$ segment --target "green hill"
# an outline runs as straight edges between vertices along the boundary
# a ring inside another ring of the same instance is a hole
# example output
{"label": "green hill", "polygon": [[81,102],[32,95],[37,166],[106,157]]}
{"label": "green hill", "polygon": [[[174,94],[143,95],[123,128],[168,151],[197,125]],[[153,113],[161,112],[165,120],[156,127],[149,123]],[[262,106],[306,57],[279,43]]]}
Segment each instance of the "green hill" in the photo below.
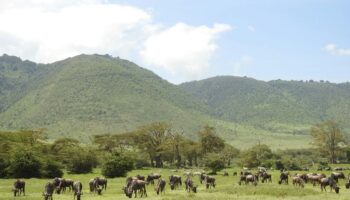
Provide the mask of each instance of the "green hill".
{"label": "green hill", "polygon": [[157,121],[164,121],[174,124],[175,127],[193,131],[206,123],[202,115],[208,111],[204,105],[183,91],[178,87],[167,82],[150,71],[139,67],[128,61],[108,56],[92,55],[82,55],[47,65],[38,65],[15,57],[1,56],[0,61],[1,79],[0,83],[1,89],[1,103],[0,124],[3,129],[13,130],[23,128],[46,128],[52,137],[70,136],[88,139],[88,135],[112,132],[122,132],[132,130],[138,126]]}
{"label": "green hill", "polygon": [[310,126],[323,120],[333,119],[337,121],[348,131],[350,124],[350,86],[348,83],[342,84],[337,84],[321,81],[323,82],[307,81],[309,82],[293,81],[283,81],[279,80],[266,82],[248,78],[228,76],[222,76],[199,81],[188,82],[180,85],[183,89],[195,96],[212,109],[212,115],[230,122],[236,122],[242,124],[248,124],[260,129],[272,132],[282,132],[294,134],[307,134],[308,130]]}

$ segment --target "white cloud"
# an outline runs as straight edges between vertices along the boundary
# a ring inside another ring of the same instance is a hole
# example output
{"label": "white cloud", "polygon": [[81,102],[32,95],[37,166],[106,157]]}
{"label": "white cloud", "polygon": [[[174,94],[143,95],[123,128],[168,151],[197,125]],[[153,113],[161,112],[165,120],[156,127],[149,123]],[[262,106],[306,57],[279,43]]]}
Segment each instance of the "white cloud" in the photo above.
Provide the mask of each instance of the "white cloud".
{"label": "white cloud", "polygon": [[205,26],[191,26],[181,22],[169,27],[164,27],[159,23],[153,21],[151,12],[131,6],[110,3],[106,0],[14,0],[0,0],[0,55],[4,53],[39,62],[48,63],[74,56],[82,53],[91,54],[95,53],[112,55],[134,60],[141,60],[141,64],[160,71],[170,73],[173,79],[179,79],[173,77],[179,77],[183,80],[191,80],[195,78],[200,78],[210,65],[210,60],[218,47],[217,40],[221,33],[233,28],[228,24],[215,24],[211,27]]}
{"label": "white cloud", "polygon": [[331,43],[327,44],[324,48],[324,50],[325,50],[329,53],[333,55],[344,56],[350,56],[350,49],[346,49],[338,48],[335,44]]}
{"label": "white cloud", "polygon": [[169,28],[161,31],[151,36],[145,41],[144,48],[141,52],[141,55],[144,61],[149,65],[154,65],[158,67],[163,68],[175,75],[179,75],[184,77],[187,79],[195,79],[201,77],[205,72],[209,66],[210,59],[218,47],[216,41],[220,34],[231,29],[231,26],[224,24],[216,24],[212,27],[202,26],[195,27],[183,23],[179,23]]}
{"label": "white cloud", "polygon": [[251,64],[253,60],[254,59],[250,56],[242,56],[239,60],[239,61],[234,62],[233,69],[234,67],[234,75],[241,75],[240,73],[243,67],[245,67],[251,65]]}
{"label": "white cloud", "polygon": [[[30,59],[41,62],[50,62],[83,53],[90,53],[115,54],[127,57],[128,52],[135,47],[140,40],[144,40],[149,31],[152,30],[151,16],[146,12],[138,8],[105,3],[103,1],[83,0],[75,1],[74,5],[67,0],[61,1],[53,1],[33,0],[29,1],[19,0],[6,4],[1,0],[0,5],[3,5],[9,9],[0,11],[0,52],[17,55],[23,58]],[[16,6],[14,2],[18,2],[18,6]],[[9,43],[12,39],[15,43]]]}
{"label": "white cloud", "polygon": [[248,28],[251,32],[255,32],[256,30],[254,26],[250,25],[249,24]]}

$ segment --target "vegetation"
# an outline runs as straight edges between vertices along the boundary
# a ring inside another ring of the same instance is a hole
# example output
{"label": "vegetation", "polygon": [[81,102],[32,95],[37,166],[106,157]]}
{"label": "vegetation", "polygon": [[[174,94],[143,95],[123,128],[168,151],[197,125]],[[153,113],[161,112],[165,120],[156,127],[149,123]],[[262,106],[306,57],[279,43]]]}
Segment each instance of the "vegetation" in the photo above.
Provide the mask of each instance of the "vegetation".
{"label": "vegetation", "polygon": [[104,164],[103,163],[102,170],[102,175],[103,175],[110,178],[119,177],[125,177],[129,171],[131,171],[134,167],[133,158],[117,153],[115,154],[110,156]]}

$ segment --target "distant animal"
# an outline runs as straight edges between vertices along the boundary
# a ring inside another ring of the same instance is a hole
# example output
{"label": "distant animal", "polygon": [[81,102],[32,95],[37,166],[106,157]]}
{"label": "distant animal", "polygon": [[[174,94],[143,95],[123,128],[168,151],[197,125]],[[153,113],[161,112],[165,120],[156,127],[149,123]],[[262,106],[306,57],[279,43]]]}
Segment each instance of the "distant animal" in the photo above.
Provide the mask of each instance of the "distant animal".
{"label": "distant animal", "polygon": [[247,184],[252,183],[255,187],[257,184],[258,180],[257,176],[258,178],[258,175],[247,175],[246,178],[245,183]]}
{"label": "distant animal", "polygon": [[333,175],[335,181],[338,182],[338,179],[345,179],[345,176],[343,172],[332,172],[331,175]]}
{"label": "distant animal", "polygon": [[243,181],[244,184],[248,183],[246,181],[246,175],[240,175],[239,181],[238,184],[241,185]]}
{"label": "distant animal", "polygon": [[304,181],[301,177],[297,176],[293,176],[295,177],[292,177],[292,182],[294,186],[298,186],[302,188],[304,188]]}
{"label": "distant animal", "polygon": [[350,174],[349,174],[345,185],[346,189],[349,189],[350,187]]}
{"label": "distant animal", "polygon": [[195,193],[197,192],[197,186],[195,186],[193,181],[190,177],[186,177],[188,178],[185,180],[186,191],[188,192],[192,192],[191,191]]}
{"label": "distant animal", "polygon": [[251,175],[253,173],[249,171],[242,171],[241,170],[240,175],[246,175],[244,176],[248,175]]}
{"label": "distant animal", "polygon": [[147,196],[146,187],[146,182],[142,180],[134,179],[132,177],[128,177],[126,181],[126,185],[123,189],[125,194],[127,197],[131,198],[133,193],[134,193],[135,197],[134,195],[135,199],[137,197],[137,193],[139,193],[141,197],[143,197],[143,195]]}
{"label": "distant animal", "polygon": [[54,183],[55,182],[50,182],[46,183],[46,184],[44,188],[43,197],[44,195],[44,200],[53,200],[53,196],[52,198],[55,189],[56,187]]}
{"label": "distant animal", "polygon": [[229,174],[226,170],[223,175],[224,176],[229,176]]}
{"label": "distant animal", "polygon": [[173,190],[177,188],[182,185],[182,183],[181,176],[177,175],[171,175],[169,178],[169,182],[171,190]]}
{"label": "distant animal", "polygon": [[135,177],[139,180],[143,180],[144,181],[145,180],[145,176],[138,175]]}
{"label": "distant animal", "polygon": [[216,179],[214,177],[210,176],[206,176],[205,178],[206,188],[209,189],[211,187],[215,188],[215,183]]}
{"label": "distant animal", "polygon": [[201,185],[205,179],[208,175],[204,174],[206,173],[201,173],[203,174],[200,174],[199,178]]}
{"label": "distant animal", "polygon": [[237,176],[237,172],[233,172],[233,176]]}
{"label": "distant animal", "polygon": [[59,178],[55,177],[57,178],[54,178],[53,182],[56,187],[56,193],[59,194],[62,192],[65,192],[67,187],[69,188],[69,191],[71,191],[73,186],[73,183],[74,181],[70,179]]}
{"label": "distant animal", "polygon": [[161,178],[161,175],[158,173],[155,173],[148,175],[146,180],[148,184],[149,183],[154,184],[154,180]]}
{"label": "distant animal", "polygon": [[25,196],[25,181],[24,181],[17,179],[14,183],[12,191],[14,192],[14,197],[19,196],[23,193],[23,196]]}
{"label": "distant animal", "polygon": [[298,174],[300,173],[293,175],[296,176],[302,179],[303,179],[304,183],[308,183],[308,178],[307,174]]}
{"label": "distant animal", "polygon": [[106,192],[108,180],[105,178],[96,177],[95,180],[96,180],[96,184],[99,186],[102,186],[102,190],[103,188]]}
{"label": "distant animal", "polygon": [[319,184],[321,183],[321,179],[327,177],[323,174],[317,174],[313,173],[315,174],[307,174],[307,181],[313,184],[314,187]]}
{"label": "distant animal", "polygon": [[80,200],[81,199],[81,195],[83,195],[82,191],[83,187],[81,182],[77,181],[73,183],[74,199],[77,198],[77,200]]}
{"label": "distant animal", "polygon": [[261,174],[261,179],[262,183],[272,182],[272,178],[271,174],[267,173],[268,172],[264,172],[262,173]]}
{"label": "distant animal", "polygon": [[96,194],[101,195],[102,193],[103,188],[106,192],[107,184],[108,182],[106,178],[95,177],[94,179],[90,179],[89,184],[89,189],[91,193],[98,193]]}
{"label": "distant animal", "polygon": [[339,189],[340,189],[336,184],[336,182],[331,174],[331,177],[323,178],[321,179],[320,183],[321,187],[321,191],[324,191],[322,190],[326,191],[326,186],[330,186],[331,190],[330,188],[331,192],[333,188],[337,194],[338,192],[339,194]]}
{"label": "distant animal", "polygon": [[155,188],[157,195],[158,195],[164,192],[165,191],[166,181],[160,178],[159,177],[158,182]]}
{"label": "distant animal", "polygon": [[281,171],[280,178],[280,179],[278,183],[281,184],[283,183],[288,184],[288,180],[289,174],[287,171],[283,171],[282,173]]}
{"label": "distant animal", "polygon": [[[195,174],[191,173],[193,172],[187,171],[182,174],[187,177],[189,176],[193,176]],[[200,174],[201,174],[201,173],[200,172]]]}

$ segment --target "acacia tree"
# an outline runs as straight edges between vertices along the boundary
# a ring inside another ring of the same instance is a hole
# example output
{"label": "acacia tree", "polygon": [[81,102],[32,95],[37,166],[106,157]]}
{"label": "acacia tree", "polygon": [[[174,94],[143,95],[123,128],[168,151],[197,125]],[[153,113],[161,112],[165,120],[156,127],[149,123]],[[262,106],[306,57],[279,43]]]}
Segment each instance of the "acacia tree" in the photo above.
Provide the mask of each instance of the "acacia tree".
{"label": "acacia tree", "polygon": [[345,141],[344,137],[339,126],[336,122],[330,120],[314,125],[311,129],[311,135],[313,139],[313,145],[314,145],[319,149],[322,154],[328,157],[330,162],[332,163],[336,163],[336,159],[339,154],[340,152],[341,154],[341,146]]}
{"label": "acacia tree", "polygon": [[201,146],[202,154],[205,155],[208,153],[218,153],[222,151],[224,149],[225,145],[224,140],[216,135],[214,127],[206,126],[205,126],[203,130],[202,130],[198,133],[200,138],[200,142]]}

